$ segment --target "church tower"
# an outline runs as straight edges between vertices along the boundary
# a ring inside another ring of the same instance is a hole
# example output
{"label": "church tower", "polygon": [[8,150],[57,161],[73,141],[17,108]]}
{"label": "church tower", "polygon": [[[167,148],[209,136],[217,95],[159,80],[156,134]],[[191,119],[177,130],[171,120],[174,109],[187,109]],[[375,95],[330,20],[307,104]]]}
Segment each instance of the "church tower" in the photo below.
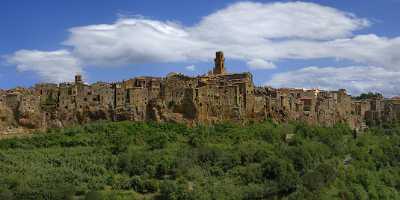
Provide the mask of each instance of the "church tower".
{"label": "church tower", "polygon": [[75,77],[75,84],[83,84],[82,76],[80,74],[76,74]]}
{"label": "church tower", "polygon": [[214,75],[225,74],[225,70],[224,61],[225,61],[223,52],[221,51],[217,52],[216,53],[216,57],[214,61],[215,61],[215,66],[213,70],[213,73]]}

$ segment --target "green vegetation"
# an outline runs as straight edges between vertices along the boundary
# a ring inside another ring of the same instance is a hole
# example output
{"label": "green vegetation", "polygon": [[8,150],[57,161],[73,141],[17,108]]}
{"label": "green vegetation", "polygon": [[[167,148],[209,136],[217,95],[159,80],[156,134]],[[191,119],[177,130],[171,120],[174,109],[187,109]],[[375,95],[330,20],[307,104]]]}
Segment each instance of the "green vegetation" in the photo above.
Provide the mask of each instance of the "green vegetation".
{"label": "green vegetation", "polygon": [[353,99],[358,100],[362,100],[376,98],[383,98],[383,95],[379,93],[375,93],[370,92],[366,93],[361,93],[359,96],[353,97]]}
{"label": "green vegetation", "polygon": [[170,199],[174,200],[199,199],[209,200],[242,199],[400,199],[400,125],[394,125],[373,129],[355,138],[351,130],[342,124],[332,128],[319,127],[293,123],[280,125],[269,122],[245,125],[223,124],[190,128],[183,125],[125,122],[99,122],[82,126],[53,130],[27,138],[4,139],[0,141],[0,199],[92,199]]}

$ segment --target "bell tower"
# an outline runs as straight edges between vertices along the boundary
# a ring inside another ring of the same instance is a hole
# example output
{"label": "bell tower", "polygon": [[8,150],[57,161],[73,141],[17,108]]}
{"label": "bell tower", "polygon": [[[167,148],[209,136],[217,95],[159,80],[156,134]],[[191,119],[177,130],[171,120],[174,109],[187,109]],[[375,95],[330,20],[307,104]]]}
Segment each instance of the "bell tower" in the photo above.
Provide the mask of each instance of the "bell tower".
{"label": "bell tower", "polygon": [[75,84],[82,84],[83,83],[82,76],[80,74],[76,74],[75,77]]}
{"label": "bell tower", "polygon": [[222,51],[218,51],[217,53],[216,51],[216,58],[214,59],[215,63],[215,68],[214,66],[213,73],[214,75],[225,74],[225,69],[224,62],[225,60],[224,55]]}

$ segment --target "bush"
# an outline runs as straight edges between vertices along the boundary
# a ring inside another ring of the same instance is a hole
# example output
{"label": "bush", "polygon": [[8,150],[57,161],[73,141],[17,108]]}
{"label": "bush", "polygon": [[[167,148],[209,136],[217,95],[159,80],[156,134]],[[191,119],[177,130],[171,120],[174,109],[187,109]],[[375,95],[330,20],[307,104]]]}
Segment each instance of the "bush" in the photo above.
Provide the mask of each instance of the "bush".
{"label": "bush", "polygon": [[103,195],[100,192],[96,191],[92,191],[88,192],[85,196],[85,200],[104,200],[104,199]]}

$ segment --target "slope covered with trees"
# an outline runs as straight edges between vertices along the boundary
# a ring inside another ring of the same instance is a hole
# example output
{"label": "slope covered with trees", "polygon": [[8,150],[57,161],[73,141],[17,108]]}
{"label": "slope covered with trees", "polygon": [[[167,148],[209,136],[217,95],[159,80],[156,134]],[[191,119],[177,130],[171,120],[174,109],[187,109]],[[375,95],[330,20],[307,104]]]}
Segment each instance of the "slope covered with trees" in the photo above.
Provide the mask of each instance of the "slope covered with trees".
{"label": "slope covered with trees", "polygon": [[214,199],[218,200],[231,199],[400,199],[400,126],[392,125],[373,129],[356,137],[350,129],[342,125],[329,128],[292,123],[288,124],[277,124],[266,122],[243,126],[231,124],[220,124],[212,126],[200,126],[192,128],[177,124],[161,124],[126,122],[100,122],[92,124],[64,129],[52,130],[26,138],[17,138],[0,140],[0,199],[177,199]]}

